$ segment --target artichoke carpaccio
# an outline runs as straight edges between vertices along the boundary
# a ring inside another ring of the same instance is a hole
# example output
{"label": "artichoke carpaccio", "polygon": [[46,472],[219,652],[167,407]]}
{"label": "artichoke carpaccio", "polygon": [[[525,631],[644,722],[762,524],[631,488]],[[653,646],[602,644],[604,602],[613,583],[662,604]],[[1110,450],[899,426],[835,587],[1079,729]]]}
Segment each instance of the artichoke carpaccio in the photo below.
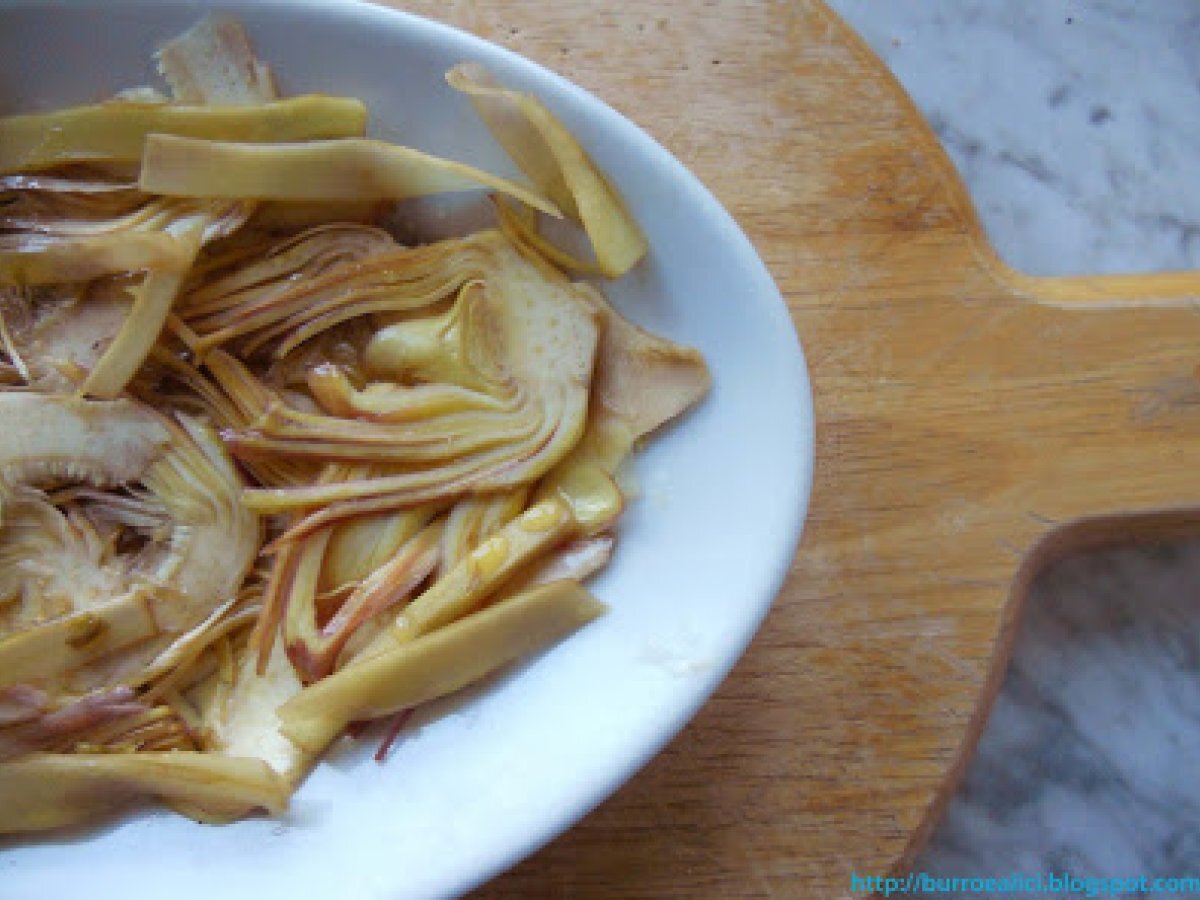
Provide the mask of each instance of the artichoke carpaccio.
{"label": "artichoke carpaccio", "polygon": [[[703,398],[710,378],[699,353],[643,331],[620,316],[593,284],[623,275],[645,255],[648,244],[617,193],[558,119],[535,97],[501,87],[477,64],[448,72],[526,177],[520,182],[365,136],[367,111],[357,99],[314,95],[284,98],[238,22],[210,16],[156,52],[166,89],[134,88],[104,103],[0,119],[0,797],[0,833],[31,832],[84,822],[134,802],[157,801],[203,822],[227,822],[259,809],[277,814],[325,748],[351,725],[404,714],[570,634],[605,610],[581,583],[610,560],[625,498],[614,476],[638,441]],[[493,192],[495,227],[436,241],[403,243],[395,236],[396,200],[476,188]],[[592,254],[567,253],[540,233],[541,216],[575,222]]]}

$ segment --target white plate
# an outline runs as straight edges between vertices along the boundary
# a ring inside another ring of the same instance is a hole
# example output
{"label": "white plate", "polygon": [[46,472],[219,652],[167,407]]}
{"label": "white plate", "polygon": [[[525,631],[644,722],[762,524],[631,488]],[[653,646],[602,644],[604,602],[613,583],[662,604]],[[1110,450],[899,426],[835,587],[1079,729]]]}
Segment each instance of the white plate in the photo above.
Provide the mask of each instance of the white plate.
{"label": "white plate", "polygon": [[[0,844],[0,895],[18,898],[159,896],[213,898],[426,897],[460,893],[509,866],[571,825],[632,775],[686,723],[743,652],[783,582],[800,533],[811,480],[814,428],[806,369],[789,315],[763,264],[735,223],[690,173],[637,127],[585,92],[520,57],[450,28],[381,8],[354,4],[228,0],[220,8],[240,17],[286,92],[318,91],[359,96],[370,106],[374,134],[504,172],[512,169],[463,100],[445,86],[441,74],[459,60],[480,60],[507,84],[536,92],[561,116],[620,189],[652,242],[651,257],[608,292],[620,309],[645,326],[702,349],[712,369],[715,389],[702,406],[655,440],[634,465],[642,493],[622,521],[616,560],[592,585],[612,613],[547,653],[453,704],[406,736],[384,766],[370,761],[373,744],[342,747],[303,785],[286,820],[257,819],[226,827],[203,827],[165,813],[145,813],[69,836]],[[64,3],[0,2],[0,113],[98,100],[124,87],[155,82],[149,51],[196,19],[204,7],[175,0],[84,0]]]}

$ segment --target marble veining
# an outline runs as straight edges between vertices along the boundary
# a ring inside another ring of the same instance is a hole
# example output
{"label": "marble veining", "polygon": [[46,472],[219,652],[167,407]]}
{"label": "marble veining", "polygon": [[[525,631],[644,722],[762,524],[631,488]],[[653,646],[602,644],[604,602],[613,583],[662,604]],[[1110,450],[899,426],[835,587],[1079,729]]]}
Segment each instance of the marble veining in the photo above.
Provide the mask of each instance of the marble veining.
{"label": "marble veining", "polygon": [[1006,260],[1033,275],[1178,269],[1200,267],[1200,180],[1189,175],[1200,153],[1200,5],[1191,0],[1121,0],[1082,2],[1078,0],[835,0],[831,5],[860,32],[899,78],[941,138],[968,185],[992,242]]}
{"label": "marble veining", "polygon": [[1080,877],[1178,876],[1200,872],[1200,770],[1193,763],[1200,738],[1200,547],[1193,541],[1083,555],[1064,561],[1043,575],[1029,600],[1009,672],[965,781],[917,868],[941,875],[1070,872]]}
{"label": "marble veining", "polygon": [[[832,0],[831,4],[885,60],[929,120],[964,178],[989,237],[1007,262],[1029,273],[1048,275],[1200,268],[1200,4],[1192,0]],[[1024,612],[1012,664],[966,777],[916,868],[944,878],[1068,871],[1077,877],[1200,876],[1200,592],[1199,540],[1084,555],[1067,560],[1042,575]]]}

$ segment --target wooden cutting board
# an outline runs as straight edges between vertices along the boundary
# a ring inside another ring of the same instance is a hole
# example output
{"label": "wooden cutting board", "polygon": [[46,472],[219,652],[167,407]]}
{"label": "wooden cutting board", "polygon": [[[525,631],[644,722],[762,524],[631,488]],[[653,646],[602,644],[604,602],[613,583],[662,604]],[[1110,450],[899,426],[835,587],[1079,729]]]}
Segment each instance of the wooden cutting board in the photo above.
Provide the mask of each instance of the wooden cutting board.
{"label": "wooden cutting board", "polygon": [[960,181],[931,132],[877,58],[817,0],[611,2],[522,0],[425,1],[403,7],[458,25],[537,60],[590,90],[640,124],[697,173],[742,224],[772,271],[791,309],[811,366],[817,413],[817,478],[807,532],[789,580],[751,651],[692,725],[637,778],[572,831],[480,892],[488,897],[819,897],[848,895],[851,873],[881,875],[906,864],[920,847],[967,761],[1004,670],[1016,618],[1032,575],[1052,556],[1079,545],[1188,529],[1197,522],[1195,465],[1200,461],[1200,278],[1193,274],[1061,279],[1025,278],[1000,263],[986,242]]}

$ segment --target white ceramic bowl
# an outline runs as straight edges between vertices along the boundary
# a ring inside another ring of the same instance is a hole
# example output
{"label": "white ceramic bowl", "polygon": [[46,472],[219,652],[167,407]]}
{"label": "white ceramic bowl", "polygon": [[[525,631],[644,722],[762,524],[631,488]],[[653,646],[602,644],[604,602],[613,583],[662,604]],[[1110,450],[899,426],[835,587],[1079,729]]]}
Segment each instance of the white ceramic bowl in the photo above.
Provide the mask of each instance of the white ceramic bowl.
{"label": "white ceramic bowl", "polygon": [[[607,291],[617,306],[642,325],[702,349],[714,374],[714,390],[702,406],[652,442],[633,467],[642,491],[621,522],[616,560],[591,586],[613,608],[609,615],[540,657],[441,709],[403,740],[383,766],[370,761],[373,745],[341,746],[306,781],[284,821],[259,818],[223,828],[203,827],[166,813],[143,813],[79,833],[0,844],[0,895],[19,898],[164,896],[205,898],[430,897],[465,892],[535,850],[614,791],[680,730],[740,657],[783,582],[799,536],[810,488],[814,425],[805,366],[788,313],[767,271],[733,220],[685,168],[638,128],[592,96],[518,56],[448,27],[373,6],[344,3],[227,1],[219,7],[241,19],[286,92],[318,91],[359,96],[372,110],[373,134],[500,171],[513,171],[464,101],[445,86],[441,76],[452,64],[473,58],[486,64],[502,81],[537,93],[562,117],[622,192],[653,246],[648,261]],[[199,17],[205,6],[180,0],[0,1],[0,113],[99,100],[124,87],[155,82],[150,51]]]}

